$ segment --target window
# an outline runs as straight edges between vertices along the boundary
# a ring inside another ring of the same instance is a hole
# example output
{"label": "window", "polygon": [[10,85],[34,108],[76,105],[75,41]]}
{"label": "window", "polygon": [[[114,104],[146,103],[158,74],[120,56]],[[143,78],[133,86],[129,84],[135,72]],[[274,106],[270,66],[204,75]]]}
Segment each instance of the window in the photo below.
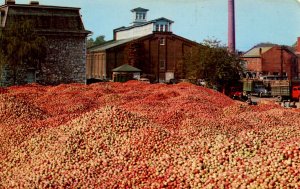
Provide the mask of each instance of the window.
{"label": "window", "polygon": [[156,25],[156,30],[154,31],[159,31],[159,25]]}
{"label": "window", "polygon": [[165,26],[161,25],[160,26],[160,31],[163,31],[163,27]]}
{"label": "window", "polygon": [[33,69],[29,69],[28,71],[27,69],[26,78],[27,83],[32,83],[36,82],[36,71]]}
{"label": "window", "polygon": [[4,11],[4,10],[0,10],[0,26],[1,26],[4,19],[5,12]]}
{"label": "window", "polygon": [[146,14],[144,12],[143,14],[143,20],[147,19],[146,18]]}
{"label": "window", "polygon": [[165,69],[165,60],[160,60],[160,66],[159,64],[160,69]]}
{"label": "window", "polygon": [[160,44],[161,45],[165,45],[165,40],[166,39],[162,38],[159,40]]}
{"label": "window", "polygon": [[166,23],[165,27],[165,31],[168,32],[169,31],[168,26]]}

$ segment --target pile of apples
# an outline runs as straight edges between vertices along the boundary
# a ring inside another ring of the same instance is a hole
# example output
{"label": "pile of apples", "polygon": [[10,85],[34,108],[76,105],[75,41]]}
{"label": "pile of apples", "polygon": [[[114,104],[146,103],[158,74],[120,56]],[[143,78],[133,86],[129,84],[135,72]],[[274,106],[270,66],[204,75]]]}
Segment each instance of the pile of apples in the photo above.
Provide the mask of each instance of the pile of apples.
{"label": "pile of apples", "polygon": [[41,86],[36,84],[7,88],[5,93],[0,94],[0,143],[5,144],[0,147],[0,188],[285,188],[300,188],[300,121],[299,112],[270,104],[251,106],[231,99],[215,91],[187,83],[172,85],[143,83],[134,81],[124,83],[100,83],[89,85],[74,84],[54,86]]}

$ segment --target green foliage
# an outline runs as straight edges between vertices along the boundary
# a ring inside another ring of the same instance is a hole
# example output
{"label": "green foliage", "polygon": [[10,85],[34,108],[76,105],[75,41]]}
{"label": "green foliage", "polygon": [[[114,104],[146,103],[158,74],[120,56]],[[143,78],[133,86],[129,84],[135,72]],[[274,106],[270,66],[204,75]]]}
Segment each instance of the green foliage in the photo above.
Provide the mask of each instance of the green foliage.
{"label": "green foliage", "polygon": [[96,38],[94,42],[94,45],[99,45],[105,43],[105,36],[103,35],[101,35],[97,37]]}
{"label": "green foliage", "polygon": [[93,38],[89,38],[87,41],[87,46],[88,48],[94,46],[104,44],[106,42],[105,37],[104,35],[99,35],[101,36],[96,37],[95,41]]}
{"label": "green foliage", "polygon": [[193,79],[205,79],[207,83],[211,86],[225,86],[234,82],[238,81],[240,78],[240,74],[242,70],[241,60],[239,58],[236,54],[229,53],[226,47],[222,46],[219,41],[215,40],[211,41],[205,40],[203,44],[197,47],[192,48],[190,53],[187,56],[186,54],[184,63],[186,68],[186,78]]}
{"label": "green foliage", "polygon": [[15,85],[18,70],[23,67],[32,67],[36,69],[39,65],[45,59],[46,55],[46,45],[45,38],[39,36],[34,30],[33,26],[31,22],[27,20],[24,21],[16,22],[4,29],[0,33],[0,53],[4,61],[0,62],[3,64],[8,64],[13,71],[14,83]]}
{"label": "green foliage", "polygon": [[87,41],[87,48],[94,46],[94,39],[93,38],[89,38]]}

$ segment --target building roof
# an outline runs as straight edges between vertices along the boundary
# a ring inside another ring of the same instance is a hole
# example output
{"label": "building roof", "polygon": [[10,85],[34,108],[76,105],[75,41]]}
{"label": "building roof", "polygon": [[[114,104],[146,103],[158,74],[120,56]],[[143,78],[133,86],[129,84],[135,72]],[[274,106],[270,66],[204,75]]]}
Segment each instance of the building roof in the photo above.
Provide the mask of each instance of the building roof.
{"label": "building roof", "polygon": [[155,23],[159,21],[166,21],[170,23],[174,23],[175,22],[171,20],[163,17],[156,19],[142,23],[138,24],[139,25],[134,25],[126,27],[124,26],[114,29],[114,32],[123,31],[131,29],[136,27],[140,27],[150,24]]}
{"label": "building roof", "polygon": [[[123,45],[129,42],[131,42],[137,40],[142,40],[152,36],[156,34],[154,33],[144,36],[142,36],[131,38],[124,39],[118,40],[112,40],[100,45],[91,47],[89,48],[88,49],[89,52],[99,52],[104,51],[111,48],[116,47],[120,45]],[[192,43],[196,45],[198,45],[200,44],[196,42],[174,34],[169,32],[164,32],[164,34],[170,35],[175,38],[186,41],[187,42]]]}
{"label": "building roof", "polygon": [[142,8],[141,7],[137,7],[137,8],[131,10],[131,12],[137,12],[135,11],[141,12],[145,12],[150,10]]}
{"label": "building roof", "polygon": [[123,64],[123,65],[116,68],[112,69],[113,72],[141,72],[141,70],[132,66],[131,66],[127,64]]}
{"label": "building roof", "polygon": [[242,55],[242,57],[246,58],[250,58],[261,57],[261,53],[262,54],[266,52],[275,46],[269,46],[267,47],[255,47],[251,49]]}
{"label": "building roof", "polygon": [[2,26],[6,27],[16,22],[26,20],[30,20],[36,30],[40,32],[53,32],[68,33],[66,32],[74,33],[78,33],[87,35],[92,32],[85,30],[81,17],[80,12],[79,13],[80,8],[68,7],[50,6],[35,4],[6,4],[1,6],[0,5],[0,9],[5,10],[5,18]]}
{"label": "building roof", "polygon": [[94,46],[88,49],[89,52],[97,52],[102,51],[118,46],[126,43],[137,39],[141,37],[136,37],[134,38],[130,38],[119,40],[115,40],[117,41],[112,40],[100,45],[96,46]]}
{"label": "building roof", "polygon": [[156,23],[158,21],[163,21],[161,20],[166,21],[172,23],[173,23],[175,22],[171,20],[163,17],[160,17],[160,18],[149,21],[149,22],[154,23]]}

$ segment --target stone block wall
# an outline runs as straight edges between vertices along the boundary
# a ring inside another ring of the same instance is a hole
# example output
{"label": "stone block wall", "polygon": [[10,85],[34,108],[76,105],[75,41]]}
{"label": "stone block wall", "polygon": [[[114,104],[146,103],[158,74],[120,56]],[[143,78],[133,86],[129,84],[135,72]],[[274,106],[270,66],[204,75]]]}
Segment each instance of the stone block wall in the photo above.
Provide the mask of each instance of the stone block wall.
{"label": "stone block wall", "polygon": [[85,37],[78,37],[56,36],[46,36],[47,46],[47,54],[45,62],[41,63],[40,68],[37,72],[36,79],[38,83],[43,84],[47,84],[54,85],[62,83],[86,83],[86,42]]}
{"label": "stone block wall", "polygon": [[[45,85],[57,85],[63,83],[86,83],[86,37],[78,37],[56,36],[46,36],[47,52],[45,61],[40,64],[35,70],[35,82]],[[0,86],[4,86],[21,85],[26,84],[28,80],[28,70],[33,68],[27,66],[17,69],[16,80],[14,84],[14,78],[12,69],[7,65],[2,67],[0,77]]]}
{"label": "stone block wall", "polygon": [[[27,83],[26,78],[27,80],[26,76],[27,70],[25,66],[23,66],[17,67],[19,68],[15,70],[16,75],[14,76],[14,74],[13,70],[9,65],[5,64],[4,65],[0,65],[0,86],[4,86],[5,87],[15,85],[23,85]],[[15,77],[15,79],[13,78]]]}

